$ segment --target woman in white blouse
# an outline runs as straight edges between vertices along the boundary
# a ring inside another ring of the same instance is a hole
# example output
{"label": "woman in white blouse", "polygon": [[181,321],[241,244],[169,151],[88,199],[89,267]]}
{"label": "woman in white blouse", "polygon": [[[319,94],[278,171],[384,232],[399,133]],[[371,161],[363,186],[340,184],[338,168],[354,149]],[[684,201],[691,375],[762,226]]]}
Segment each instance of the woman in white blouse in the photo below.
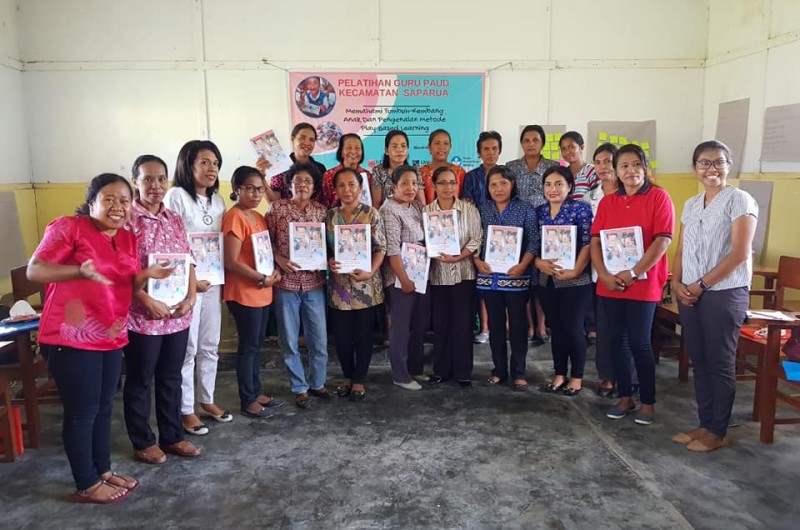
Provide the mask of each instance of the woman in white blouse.
{"label": "woman in white blouse", "polygon": [[719,141],[706,141],[696,146],[692,161],[694,171],[704,190],[686,202],[681,219],[681,227],[673,269],[672,291],[677,296],[684,343],[694,364],[694,378],[699,421],[699,428],[676,435],[673,440],[687,445],[687,449],[697,452],[709,452],[727,445],[726,433],[735,396],[735,366],[738,337],[749,303],[749,289],[752,273],[752,243],[757,223],[758,209],[756,202],[749,194],[727,184],[727,176],[733,159],[729,148]]}
{"label": "woman in white blouse", "polygon": [[[224,423],[233,420],[231,413],[217,406],[214,401],[221,323],[221,285],[212,285],[210,281],[198,278],[196,299],[182,372],[182,397],[181,410],[183,426],[186,433],[196,435],[205,435],[210,431],[195,413],[195,377],[197,380],[197,397],[203,411],[211,418]],[[212,141],[193,140],[186,143],[179,152],[171,188],[167,193],[164,200],[165,206],[182,216],[188,234],[203,233],[220,233],[223,216],[226,210],[224,201],[218,192],[219,186],[219,173],[222,163],[220,151]],[[195,262],[211,258],[193,244],[190,236]]]}

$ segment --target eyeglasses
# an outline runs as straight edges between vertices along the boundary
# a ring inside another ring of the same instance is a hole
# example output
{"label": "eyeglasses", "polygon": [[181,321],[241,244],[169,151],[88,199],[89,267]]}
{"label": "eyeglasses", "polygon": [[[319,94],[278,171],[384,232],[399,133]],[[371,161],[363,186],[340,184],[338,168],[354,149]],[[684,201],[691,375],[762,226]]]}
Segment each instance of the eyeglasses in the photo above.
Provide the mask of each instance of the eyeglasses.
{"label": "eyeglasses", "polygon": [[452,187],[457,185],[457,181],[453,180],[446,181],[442,180],[438,180],[435,185],[445,186]]}
{"label": "eyeglasses", "polygon": [[168,179],[166,176],[160,176],[154,177],[147,175],[148,176],[141,177],[141,181],[146,185],[151,185],[155,182],[162,185],[167,183]]}
{"label": "eyeglasses", "polygon": [[730,162],[726,159],[718,159],[713,161],[709,160],[703,159],[697,161],[695,165],[699,169],[704,170],[708,170],[712,165],[718,170],[723,170],[727,168]]}
{"label": "eyeglasses", "polygon": [[241,186],[240,189],[244,189],[247,192],[251,194],[263,194],[265,191],[265,187],[261,186],[256,187],[251,185],[247,185],[245,186]]}
{"label": "eyeglasses", "polygon": [[314,179],[296,178],[293,180],[293,184],[297,186],[301,185],[309,186],[314,184]]}

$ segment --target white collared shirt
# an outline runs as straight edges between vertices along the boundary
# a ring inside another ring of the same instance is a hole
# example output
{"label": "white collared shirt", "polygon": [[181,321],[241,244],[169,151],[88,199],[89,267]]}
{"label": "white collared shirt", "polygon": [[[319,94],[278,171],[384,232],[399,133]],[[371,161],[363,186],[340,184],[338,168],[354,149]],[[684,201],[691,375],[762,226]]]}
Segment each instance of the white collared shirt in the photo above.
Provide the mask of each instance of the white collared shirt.
{"label": "white collared shirt", "polygon": [[[164,205],[180,215],[186,227],[187,233],[206,232],[221,232],[222,221],[226,208],[224,201],[219,193],[214,193],[210,200],[206,197],[198,197],[196,201],[187,191],[179,187],[172,187],[167,192],[164,198]],[[208,225],[203,219],[207,214],[212,222]]]}

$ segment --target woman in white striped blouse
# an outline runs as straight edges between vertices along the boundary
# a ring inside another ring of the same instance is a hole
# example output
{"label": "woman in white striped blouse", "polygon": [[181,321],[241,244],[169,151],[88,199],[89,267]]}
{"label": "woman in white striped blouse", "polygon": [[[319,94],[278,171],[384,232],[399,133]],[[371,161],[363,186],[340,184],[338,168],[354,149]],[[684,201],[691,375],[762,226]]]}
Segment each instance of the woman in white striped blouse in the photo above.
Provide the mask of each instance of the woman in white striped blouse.
{"label": "woman in white striped blouse", "polygon": [[694,378],[699,421],[698,429],[676,435],[673,440],[687,445],[687,449],[697,452],[708,452],[727,445],[726,434],[735,395],[735,366],[738,337],[749,303],[749,289],[752,273],[752,243],[757,223],[758,209],[756,202],[749,194],[726,183],[732,157],[729,147],[719,141],[707,141],[698,145],[693,154],[693,169],[704,190],[686,202],[681,219],[681,228],[673,268],[672,290],[677,296],[683,339],[694,365]]}
{"label": "woman in white striped blouse", "polygon": [[482,230],[479,212],[473,204],[459,200],[455,195],[458,185],[457,176],[450,167],[444,166],[433,171],[432,178],[435,194],[434,200],[424,208],[425,212],[453,210],[457,213],[458,241],[461,252],[457,255],[441,254],[432,260],[429,280],[431,292],[434,336],[433,353],[433,375],[428,379],[428,384],[437,384],[454,378],[462,388],[470,387],[473,361],[472,318],[475,311],[475,267],[471,259],[480,249],[482,238]]}

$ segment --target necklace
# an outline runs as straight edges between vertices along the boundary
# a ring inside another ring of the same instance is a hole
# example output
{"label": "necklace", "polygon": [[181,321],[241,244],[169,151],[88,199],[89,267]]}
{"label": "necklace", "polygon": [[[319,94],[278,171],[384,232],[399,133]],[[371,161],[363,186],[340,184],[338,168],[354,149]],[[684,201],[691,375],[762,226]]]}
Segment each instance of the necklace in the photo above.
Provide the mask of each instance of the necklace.
{"label": "necklace", "polygon": [[211,198],[203,197],[200,201],[200,206],[203,213],[202,221],[206,225],[212,225],[213,220],[209,213],[208,214],[211,203]]}

